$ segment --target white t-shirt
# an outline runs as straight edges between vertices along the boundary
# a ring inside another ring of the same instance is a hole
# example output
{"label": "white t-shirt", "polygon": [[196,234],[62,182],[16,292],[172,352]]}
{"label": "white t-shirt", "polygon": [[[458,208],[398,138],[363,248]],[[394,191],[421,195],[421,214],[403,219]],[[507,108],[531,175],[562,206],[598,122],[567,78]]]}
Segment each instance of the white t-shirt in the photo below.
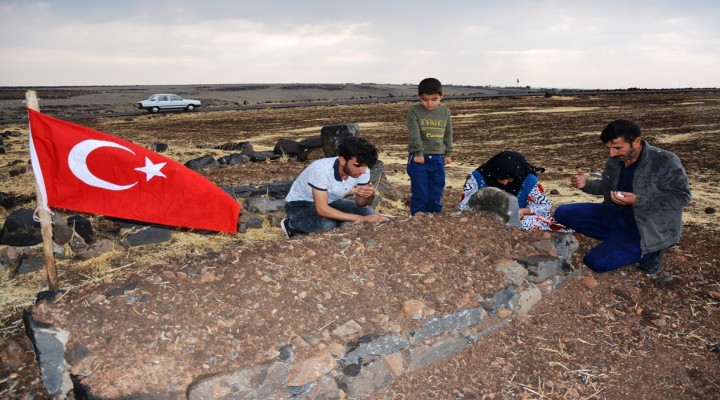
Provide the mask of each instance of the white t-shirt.
{"label": "white t-shirt", "polygon": [[370,168],[367,168],[365,172],[357,178],[349,177],[343,181],[338,171],[339,162],[338,157],[318,159],[312,163],[297,177],[292,186],[285,199],[286,202],[297,201],[314,201],[312,193],[313,188],[319,190],[328,192],[328,202],[331,203],[342,198],[357,185],[365,185],[369,183],[370,179]]}

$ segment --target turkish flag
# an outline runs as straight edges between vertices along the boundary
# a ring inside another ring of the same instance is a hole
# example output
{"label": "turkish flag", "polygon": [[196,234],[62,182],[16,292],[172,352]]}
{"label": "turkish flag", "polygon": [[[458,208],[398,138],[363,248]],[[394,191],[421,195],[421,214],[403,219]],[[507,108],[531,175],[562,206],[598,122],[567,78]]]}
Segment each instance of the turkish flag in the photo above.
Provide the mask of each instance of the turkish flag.
{"label": "turkish flag", "polygon": [[30,132],[30,149],[33,168],[38,186],[46,203],[44,207],[50,206],[121,218],[167,225],[235,233],[241,209],[240,205],[233,197],[199,174],[179,163],[140,146],[105,133],[54,118],[28,108]]}

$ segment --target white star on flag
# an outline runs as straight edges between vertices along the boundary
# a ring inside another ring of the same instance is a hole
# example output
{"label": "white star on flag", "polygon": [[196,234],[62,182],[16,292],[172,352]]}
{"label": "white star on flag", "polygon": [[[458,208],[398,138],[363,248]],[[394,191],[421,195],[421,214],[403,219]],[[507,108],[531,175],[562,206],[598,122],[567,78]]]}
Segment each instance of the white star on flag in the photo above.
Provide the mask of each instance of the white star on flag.
{"label": "white star on flag", "polygon": [[165,166],[166,162],[155,164],[147,157],[145,157],[145,167],[139,167],[134,170],[140,171],[146,174],[146,181],[150,181],[153,177],[158,176],[166,178],[166,176],[160,170]]}

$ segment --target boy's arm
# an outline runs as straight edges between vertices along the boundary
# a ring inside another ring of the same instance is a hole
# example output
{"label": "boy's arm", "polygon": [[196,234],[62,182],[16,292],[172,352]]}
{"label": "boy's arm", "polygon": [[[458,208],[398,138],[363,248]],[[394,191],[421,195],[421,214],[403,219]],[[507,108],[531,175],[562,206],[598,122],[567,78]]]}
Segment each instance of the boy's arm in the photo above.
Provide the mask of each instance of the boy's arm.
{"label": "boy's arm", "polygon": [[453,146],[453,140],[452,121],[449,109],[448,110],[447,122],[444,136],[445,154],[446,156],[450,156],[454,151]]}
{"label": "boy's arm", "polygon": [[424,154],[423,146],[421,138],[421,133],[419,124],[419,120],[412,108],[408,111],[407,125],[409,136],[408,152],[412,153],[416,156],[423,156]]}
{"label": "boy's arm", "polygon": [[445,151],[444,164],[446,165],[451,163],[453,150],[452,140],[453,142],[452,121],[449,109],[447,110],[448,114],[446,128],[443,140],[445,147]]}

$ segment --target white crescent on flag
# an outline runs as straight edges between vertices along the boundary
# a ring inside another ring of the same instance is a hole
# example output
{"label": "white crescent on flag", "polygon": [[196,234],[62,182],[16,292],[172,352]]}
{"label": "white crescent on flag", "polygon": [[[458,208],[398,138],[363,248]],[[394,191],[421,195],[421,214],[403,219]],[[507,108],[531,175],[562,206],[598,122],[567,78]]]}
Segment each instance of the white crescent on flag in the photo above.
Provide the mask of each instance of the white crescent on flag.
{"label": "white crescent on flag", "polygon": [[[91,186],[109,190],[117,191],[126,190],[135,186],[137,182],[127,185],[120,185],[101,179],[92,173],[87,164],[87,157],[95,150],[99,148],[106,147],[116,148],[124,150],[134,155],[133,151],[126,147],[116,143],[108,141],[91,139],[82,141],[73,147],[68,155],[68,165],[71,171],[78,179]],[[157,176],[166,177],[160,170],[166,163],[153,164],[149,158],[145,157],[145,166],[134,169],[146,173],[146,180],[149,181],[152,177]]]}
{"label": "white crescent on flag", "polygon": [[116,191],[129,189],[137,184],[137,182],[129,185],[118,185],[101,179],[94,175],[89,169],[87,165],[87,158],[92,151],[102,147],[110,147],[122,149],[133,154],[136,154],[126,147],[113,142],[98,140],[86,140],[79,143],[72,148],[68,155],[68,164],[70,169],[75,176],[82,181],[91,186]]}

